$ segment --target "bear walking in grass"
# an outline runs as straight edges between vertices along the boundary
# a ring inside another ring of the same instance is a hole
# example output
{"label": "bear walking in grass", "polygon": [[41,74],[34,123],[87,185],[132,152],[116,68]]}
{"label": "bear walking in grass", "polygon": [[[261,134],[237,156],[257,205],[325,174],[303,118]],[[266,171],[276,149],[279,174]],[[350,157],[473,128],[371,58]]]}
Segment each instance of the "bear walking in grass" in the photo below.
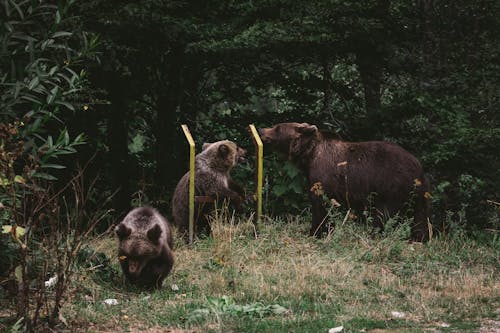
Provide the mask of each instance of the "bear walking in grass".
{"label": "bear walking in grass", "polygon": [[156,209],[149,207],[141,207],[132,210],[126,216],[116,227],[115,231],[119,239],[119,249],[118,253],[122,270],[126,278],[132,283],[140,286],[160,288],[164,279],[168,275],[172,268],[174,262],[174,258],[172,250],[173,244],[171,229],[168,222]]}
{"label": "bear walking in grass", "polygon": [[408,152],[396,144],[380,141],[356,142],[346,142],[340,140],[330,133],[321,131],[315,126],[307,123],[282,123],[270,128],[261,128],[259,131],[262,141],[277,152],[283,153],[306,174],[311,191],[309,194],[312,205],[312,224],[309,235],[321,236],[327,211],[322,193],[344,205],[360,212],[366,210],[375,215],[376,226],[380,227],[384,216],[391,216],[404,211],[408,202],[413,204],[413,222],[411,226],[411,239],[417,241],[425,241],[429,238],[428,213],[429,183],[418,160]]}
{"label": "bear walking in grass", "polygon": [[[228,200],[231,205],[239,210],[245,197],[245,193],[243,188],[231,180],[230,175],[230,171],[239,161],[244,159],[246,151],[238,146],[232,141],[225,140],[212,143],[205,143],[200,153],[195,156],[195,196],[207,198],[211,201],[219,201]],[[173,220],[180,233],[184,235],[187,233],[189,225],[188,193],[189,189],[189,171],[181,179],[177,185],[173,195],[172,206]],[[194,225],[196,233],[209,231],[208,219],[205,217],[214,209],[214,202],[197,202],[195,205],[195,221]]]}

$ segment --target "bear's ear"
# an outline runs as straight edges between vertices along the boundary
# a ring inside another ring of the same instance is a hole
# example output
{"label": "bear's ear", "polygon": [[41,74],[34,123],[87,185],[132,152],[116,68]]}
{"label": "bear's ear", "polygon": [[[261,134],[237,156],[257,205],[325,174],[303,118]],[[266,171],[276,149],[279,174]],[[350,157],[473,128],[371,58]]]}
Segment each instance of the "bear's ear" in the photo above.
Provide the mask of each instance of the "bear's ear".
{"label": "bear's ear", "polygon": [[131,229],[126,226],[122,223],[119,223],[115,228],[115,232],[120,240],[122,240],[128,237],[131,233]]}
{"label": "bear's ear", "polygon": [[203,143],[202,147],[202,151],[203,151],[209,147],[212,143]]}
{"label": "bear's ear", "polygon": [[225,144],[221,144],[218,149],[219,153],[222,157],[226,157],[229,154],[230,150],[229,146]]}
{"label": "bear's ear", "polygon": [[147,236],[149,240],[156,244],[158,244],[158,242],[162,232],[161,227],[157,224],[155,224],[155,226],[151,228],[147,231]]}
{"label": "bear's ear", "polygon": [[304,134],[310,134],[314,133],[319,130],[318,129],[317,126],[308,124],[309,123],[301,123],[297,128],[297,132]]}

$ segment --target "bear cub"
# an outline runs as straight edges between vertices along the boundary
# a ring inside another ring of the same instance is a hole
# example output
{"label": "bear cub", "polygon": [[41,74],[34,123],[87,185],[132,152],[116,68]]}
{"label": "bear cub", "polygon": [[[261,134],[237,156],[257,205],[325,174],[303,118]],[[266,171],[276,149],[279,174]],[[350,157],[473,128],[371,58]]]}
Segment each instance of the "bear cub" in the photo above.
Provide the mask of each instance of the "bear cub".
{"label": "bear cub", "polygon": [[[206,216],[213,210],[215,205],[209,201],[219,201],[228,200],[231,205],[238,210],[240,210],[245,197],[245,191],[241,186],[232,181],[230,176],[230,172],[235,165],[245,159],[246,150],[237,146],[234,142],[227,140],[224,140],[213,143],[205,143],[200,153],[195,156],[195,196],[209,198],[208,202],[195,202],[195,220],[194,227],[196,233],[209,231],[209,222]],[[189,209],[188,205],[189,189],[189,172],[187,172],[178,183],[175,189],[172,201],[172,212],[174,223],[178,228],[179,232],[185,236],[189,228]]]}
{"label": "bear cub", "polygon": [[173,242],[171,228],[168,222],[156,209],[149,207],[140,207],[130,211],[120,223],[116,226],[115,231],[119,239],[118,253],[123,273],[127,280],[133,284],[149,288],[160,288],[164,279],[168,275],[172,268],[174,261],[173,250]]}

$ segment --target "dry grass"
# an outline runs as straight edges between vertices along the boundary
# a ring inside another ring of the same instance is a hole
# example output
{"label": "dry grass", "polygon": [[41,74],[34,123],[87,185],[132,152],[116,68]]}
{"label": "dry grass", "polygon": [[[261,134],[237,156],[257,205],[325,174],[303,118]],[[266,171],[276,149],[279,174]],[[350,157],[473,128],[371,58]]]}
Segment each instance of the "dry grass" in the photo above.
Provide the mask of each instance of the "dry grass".
{"label": "dry grass", "polygon": [[[180,243],[175,250],[176,263],[162,290],[154,292],[138,292],[125,288],[119,279],[110,284],[100,282],[83,273],[74,290],[74,299],[63,308],[66,317],[72,324],[91,323],[84,327],[89,331],[109,332],[119,327],[130,332],[175,332],[288,331],[291,324],[306,323],[303,332],[330,327],[334,323],[346,326],[346,331],[356,332],[361,330],[380,329],[380,325],[394,329],[414,327],[423,330],[430,328],[440,330],[440,323],[446,322],[453,326],[464,322],[474,324],[468,328],[475,329],[488,320],[497,320],[499,304],[498,260],[498,247],[480,247],[450,246],[450,240],[434,240],[429,245],[412,244],[396,239],[372,239],[356,230],[352,232],[348,230],[326,240],[316,240],[305,236],[308,226],[299,218],[292,218],[288,221],[263,220],[257,239],[253,224],[247,220],[236,223],[233,216],[220,216],[212,225],[212,237],[198,241],[191,247]],[[192,311],[205,307],[209,299],[230,296],[236,304],[279,304],[290,310],[286,314],[269,316],[259,320],[270,325],[252,326],[252,319],[240,314],[218,314],[199,320],[191,320]],[[117,269],[116,240],[108,238],[91,242],[96,249],[107,254]],[[102,306],[102,300],[106,298],[117,298],[120,303],[117,307]],[[403,319],[393,319],[392,311],[403,312]],[[173,283],[179,287],[178,292],[171,289]]]}

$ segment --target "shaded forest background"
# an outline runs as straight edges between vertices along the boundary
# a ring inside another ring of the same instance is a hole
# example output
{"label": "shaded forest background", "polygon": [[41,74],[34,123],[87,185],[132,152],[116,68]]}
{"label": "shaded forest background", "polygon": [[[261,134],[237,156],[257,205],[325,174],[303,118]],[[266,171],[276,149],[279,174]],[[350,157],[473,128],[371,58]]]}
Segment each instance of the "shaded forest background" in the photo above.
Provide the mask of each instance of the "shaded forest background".
{"label": "shaded forest background", "polygon": [[[432,181],[433,224],[458,223],[485,228],[499,226],[494,202],[499,202],[500,174],[500,4],[495,0],[475,1],[391,1],[387,0],[339,1],[109,1],[2,1],[0,12],[0,90],[1,186],[2,206],[2,224],[27,218],[19,197],[20,189],[49,188],[63,191],[79,166],[86,165],[85,180],[94,184],[89,200],[90,211],[111,196],[114,220],[134,205],[148,203],[170,215],[170,199],[175,185],[187,168],[188,149],[179,124],[188,123],[197,144],[230,138],[253,152],[246,125],[266,126],[285,121],[305,121],[339,134],[345,140],[391,140],[419,157]],[[265,214],[298,213],[307,207],[303,177],[296,169],[270,155],[265,160]],[[252,192],[253,163],[235,169],[235,176]],[[103,231],[111,221],[101,223]]]}

